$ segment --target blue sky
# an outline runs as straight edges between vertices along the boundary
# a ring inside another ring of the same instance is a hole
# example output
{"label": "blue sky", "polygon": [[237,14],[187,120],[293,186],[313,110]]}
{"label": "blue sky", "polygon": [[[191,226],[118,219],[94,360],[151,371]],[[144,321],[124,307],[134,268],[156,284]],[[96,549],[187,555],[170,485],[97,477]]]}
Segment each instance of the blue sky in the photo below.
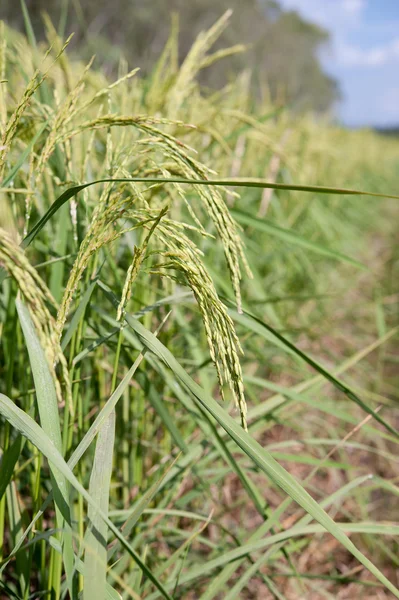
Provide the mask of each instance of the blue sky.
{"label": "blue sky", "polygon": [[339,116],[344,123],[351,126],[399,124],[399,0],[279,0],[284,7],[294,9],[308,19],[328,29],[332,35],[332,42],[329,48],[324,51],[322,59],[326,69],[339,80],[344,98],[338,109]]}

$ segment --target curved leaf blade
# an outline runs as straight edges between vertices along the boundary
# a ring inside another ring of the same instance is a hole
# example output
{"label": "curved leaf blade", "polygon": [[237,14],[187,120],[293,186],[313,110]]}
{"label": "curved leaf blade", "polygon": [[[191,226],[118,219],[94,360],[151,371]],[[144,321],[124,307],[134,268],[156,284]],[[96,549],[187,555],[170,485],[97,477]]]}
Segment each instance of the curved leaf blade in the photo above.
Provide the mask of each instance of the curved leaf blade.
{"label": "curved leaf blade", "polygon": [[58,197],[48,210],[22,241],[22,247],[27,247],[33,240],[47,222],[59,209],[65,203],[81,191],[91,186],[102,183],[108,183],[129,182],[153,184],[162,183],[175,183],[195,185],[244,187],[277,189],[281,190],[320,193],[325,194],[352,195],[360,196],[363,195],[382,198],[390,198],[399,200],[399,196],[350,189],[318,186],[310,186],[272,183],[257,179],[235,179],[211,180],[189,179],[176,177],[168,178],[153,178],[133,177],[131,178],[106,178],[97,180],[69,188]]}
{"label": "curved leaf blade", "polygon": [[0,414],[18,431],[33,443],[38,449],[68,481],[86,501],[98,514],[117,538],[142,571],[148,577],[163,596],[169,600],[173,600],[162,584],[154,575],[137,554],[118,529],[93,499],[80,483],[57,449],[41,427],[28,415],[18,407],[4,394],[0,394]]}
{"label": "curved leaf blade", "polygon": [[209,412],[249,458],[269,477],[319,523],[326,530],[330,533],[362,564],[382,583],[390,590],[395,597],[399,599],[399,591],[383,574],[353,543],[344,532],[295,479],[255,440],[209,395],[188,375],[168,349],[149,331],[136,319],[130,315],[126,315],[126,320],[144,345],[172,370],[175,375],[198,403]]}

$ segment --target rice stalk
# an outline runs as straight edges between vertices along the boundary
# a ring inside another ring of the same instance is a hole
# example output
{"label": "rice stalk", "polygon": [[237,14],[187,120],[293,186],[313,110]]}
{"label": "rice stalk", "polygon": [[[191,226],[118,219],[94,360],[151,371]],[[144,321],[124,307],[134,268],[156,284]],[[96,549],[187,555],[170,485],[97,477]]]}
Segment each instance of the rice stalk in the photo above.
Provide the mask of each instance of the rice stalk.
{"label": "rice stalk", "polygon": [[29,262],[21,248],[6,231],[0,228],[0,264],[14,280],[24,301],[28,305],[31,316],[47,359],[56,389],[59,402],[63,401],[64,396],[56,372],[56,368],[59,363],[61,370],[61,379],[65,389],[65,398],[70,408],[72,407],[72,401],[71,386],[67,362],[59,344],[56,327],[56,321],[48,307],[56,310],[57,306],[47,287],[36,271]]}

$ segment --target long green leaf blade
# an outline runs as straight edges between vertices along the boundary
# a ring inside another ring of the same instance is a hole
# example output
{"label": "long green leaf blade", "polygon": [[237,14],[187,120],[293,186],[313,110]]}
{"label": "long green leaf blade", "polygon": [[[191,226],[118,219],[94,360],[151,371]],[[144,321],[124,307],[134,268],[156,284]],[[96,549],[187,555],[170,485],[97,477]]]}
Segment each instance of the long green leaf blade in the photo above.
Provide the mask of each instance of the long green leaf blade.
{"label": "long green leaf blade", "polygon": [[[107,565],[107,536],[108,526],[94,508],[90,505],[88,509],[88,528],[85,539],[84,584],[84,591],[83,596],[84,600],[105,600]],[[108,515],[110,485],[112,472],[112,464],[115,434],[115,411],[112,411],[100,430],[97,439],[94,461],[90,478],[89,494],[105,514]]]}
{"label": "long green leaf blade", "polygon": [[162,584],[140,558],[118,529],[103,511],[84,488],[73,473],[53,443],[40,426],[28,415],[13,403],[7,396],[0,394],[0,414],[18,431],[33,443],[40,451],[52,464],[74,487],[82,496],[86,501],[100,516],[147,577],[148,577],[166,599],[172,600],[170,596]]}
{"label": "long green leaf blade", "polygon": [[141,342],[169,367],[183,384],[191,393],[196,401],[202,405],[217,421],[251,460],[282,489],[329,532],[362,564],[399,599],[399,591],[367,557],[362,553],[358,549],[342,530],[294,478],[263,448],[246,432],[236,422],[223,408],[197,384],[193,381],[166,347],[138,321],[129,315],[125,315],[129,325],[138,336]]}
{"label": "long green leaf blade", "polygon": [[[28,350],[34,380],[40,419],[44,430],[58,452],[62,452],[61,430],[60,425],[56,392],[45,354],[41,346],[27,307],[17,298],[16,307]],[[69,505],[69,491],[66,477],[56,468],[51,468],[51,475],[54,498],[56,504],[57,520],[59,529],[64,532],[62,536],[62,543],[65,568],[71,595],[73,598],[73,591],[74,553],[72,544],[71,525],[71,519]]]}
{"label": "long green leaf blade", "polygon": [[267,220],[255,218],[248,214],[238,210],[231,209],[231,213],[240,224],[247,225],[267,234],[271,235],[289,243],[293,244],[321,255],[337,260],[348,263],[360,269],[367,270],[366,266],[346,255],[306,239],[288,229],[282,228]]}
{"label": "long green leaf blade", "polygon": [[91,186],[102,183],[134,182],[139,183],[175,183],[195,185],[244,187],[277,189],[291,191],[311,192],[325,194],[354,195],[359,196],[364,195],[382,198],[390,198],[399,200],[399,196],[356,190],[340,188],[317,186],[308,186],[270,183],[262,180],[252,179],[234,179],[212,180],[188,179],[176,177],[168,178],[153,178],[134,177],[130,178],[106,178],[75,186],[69,188],[58,197],[45,214],[26,236],[21,244],[24,248],[29,245],[51,217],[68,201],[75,196],[81,191]]}
{"label": "long green leaf blade", "polygon": [[319,363],[297,347],[272,327],[253,315],[244,310],[242,315],[235,310],[230,308],[229,312],[235,321],[245,325],[248,328],[258,333],[287,351],[291,354],[297,356],[317,371],[336,388],[370,415],[396,437],[399,437],[399,432],[386,421],[377,413],[370,408],[352,389],[328,371]]}

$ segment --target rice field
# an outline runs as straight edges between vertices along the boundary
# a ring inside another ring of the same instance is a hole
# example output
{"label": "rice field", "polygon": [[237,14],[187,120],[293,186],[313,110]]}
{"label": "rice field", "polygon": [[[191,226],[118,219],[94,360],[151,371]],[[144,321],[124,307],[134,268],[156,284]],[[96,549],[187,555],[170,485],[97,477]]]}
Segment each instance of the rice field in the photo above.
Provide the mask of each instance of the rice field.
{"label": "rice field", "polygon": [[351,131],[271,103],[267,91],[255,101],[247,72],[216,93],[200,87],[198,73],[241,47],[212,52],[212,46],[228,23],[228,14],[199,36],[182,65],[178,66],[177,35],[173,32],[152,74],[144,79],[121,59],[117,79],[109,80],[93,63],[80,63],[47,19],[47,43],[37,43],[27,15],[25,37],[2,24],[0,35],[0,449],[0,597],[20,599],[259,599],[398,598],[398,409],[399,141],[365,130]]}

